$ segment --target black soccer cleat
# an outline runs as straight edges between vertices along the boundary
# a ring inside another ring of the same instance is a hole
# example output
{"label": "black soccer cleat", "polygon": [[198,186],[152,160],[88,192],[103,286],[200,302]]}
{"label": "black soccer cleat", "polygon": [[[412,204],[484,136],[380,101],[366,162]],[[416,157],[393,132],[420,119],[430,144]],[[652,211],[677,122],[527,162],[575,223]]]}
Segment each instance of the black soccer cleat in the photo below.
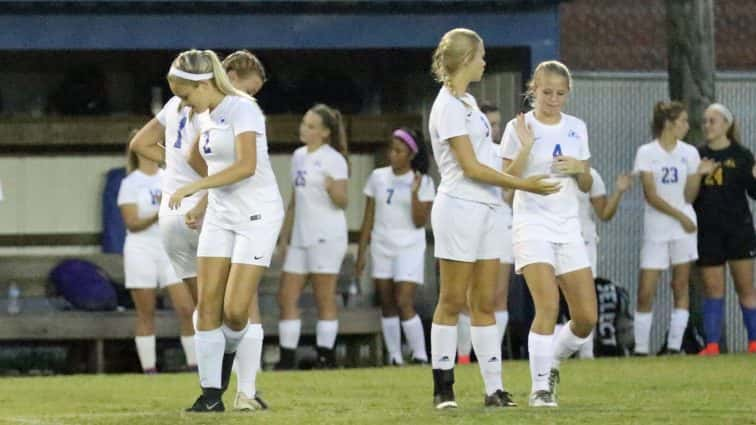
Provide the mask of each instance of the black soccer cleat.
{"label": "black soccer cleat", "polygon": [[333,369],[337,368],[335,356],[335,349],[330,349],[322,347],[316,347],[317,353],[317,357],[314,368],[319,369]]}
{"label": "black soccer cleat", "polygon": [[213,388],[202,388],[203,393],[197,399],[192,406],[186,409],[185,412],[200,413],[221,412],[225,412],[225,407],[222,401],[222,393],[221,389]]}
{"label": "black soccer cleat", "polygon": [[274,365],[274,369],[279,371],[284,370],[293,370],[297,368],[296,359],[296,349],[292,349],[280,347],[280,358],[279,362]]}
{"label": "black soccer cleat", "polygon": [[434,389],[434,405],[436,409],[441,410],[453,408],[458,408],[453,390],[454,378],[454,370],[452,369],[447,370],[433,369]]}
{"label": "black soccer cleat", "polygon": [[508,392],[502,390],[498,390],[494,393],[486,396],[484,400],[484,406],[489,407],[516,407],[517,405],[513,400],[512,395]]}

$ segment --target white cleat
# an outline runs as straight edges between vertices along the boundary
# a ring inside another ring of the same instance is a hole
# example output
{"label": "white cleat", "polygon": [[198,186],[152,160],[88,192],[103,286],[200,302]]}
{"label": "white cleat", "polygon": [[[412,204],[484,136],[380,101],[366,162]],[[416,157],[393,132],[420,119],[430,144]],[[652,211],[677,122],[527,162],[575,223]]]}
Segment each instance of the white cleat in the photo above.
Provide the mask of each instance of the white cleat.
{"label": "white cleat", "polygon": [[234,401],[233,409],[239,411],[250,411],[263,410],[267,409],[267,405],[258,395],[252,398],[248,398],[243,392],[237,392]]}
{"label": "white cleat", "polygon": [[530,407],[537,407],[535,408],[544,407],[558,407],[558,404],[554,398],[551,392],[545,390],[541,390],[535,392],[530,395],[528,403]]}

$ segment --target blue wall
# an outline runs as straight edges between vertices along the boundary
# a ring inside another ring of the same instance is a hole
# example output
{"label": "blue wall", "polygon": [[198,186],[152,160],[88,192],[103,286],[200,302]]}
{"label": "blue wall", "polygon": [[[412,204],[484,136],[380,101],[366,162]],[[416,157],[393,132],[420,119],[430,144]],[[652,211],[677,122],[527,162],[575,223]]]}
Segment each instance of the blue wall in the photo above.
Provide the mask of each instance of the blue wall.
{"label": "blue wall", "polygon": [[117,50],[209,48],[232,49],[242,46],[257,49],[322,49],[413,48],[433,48],[444,32],[454,27],[468,27],[480,33],[489,47],[530,47],[532,65],[546,59],[559,57],[559,22],[557,5],[537,10],[515,13],[430,13],[402,15],[380,14],[254,14],[246,15],[206,14],[162,14],[134,15],[114,14],[28,15],[22,14],[0,15],[0,50]]}

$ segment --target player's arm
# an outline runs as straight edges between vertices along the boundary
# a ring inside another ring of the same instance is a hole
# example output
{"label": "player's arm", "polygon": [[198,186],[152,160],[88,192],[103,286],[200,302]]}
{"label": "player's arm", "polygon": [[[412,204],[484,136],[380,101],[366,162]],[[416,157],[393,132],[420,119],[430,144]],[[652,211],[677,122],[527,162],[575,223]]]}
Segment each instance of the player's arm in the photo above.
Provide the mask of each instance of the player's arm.
{"label": "player's arm", "polygon": [[591,198],[591,203],[595,213],[598,218],[603,221],[609,221],[615,215],[623,195],[630,187],[632,182],[631,178],[628,174],[619,175],[615,184],[615,191],[607,197],[606,195]]}
{"label": "player's arm", "polygon": [[123,204],[119,206],[124,223],[128,230],[135,233],[145,230],[158,221],[158,212],[146,218],[139,218],[138,209],[137,204]]}
{"label": "player's arm", "polygon": [[557,192],[560,188],[559,183],[555,182],[550,182],[543,180],[548,176],[533,176],[526,179],[522,179],[508,174],[501,173],[479,162],[475,154],[470,141],[467,135],[463,135],[450,138],[448,142],[466,177],[479,182],[506,188],[512,188],[542,194],[548,194]]}
{"label": "player's arm", "polygon": [[284,220],[279,236],[279,246],[284,246],[288,245],[290,241],[293,224],[295,209],[295,194],[293,190],[286,210]]}
{"label": "player's arm", "polygon": [[640,175],[644,194],[646,201],[654,208],[664,214],[668,215],[681,223],[686,230],[690,229],[695,230],[695,226],[689,218],[681,211],[672,206],[658,195],[653,175],[651,172],[642,171]]}
{"label": "player's arm", "polygon": [[204,177],[177,190],[171,197],[169,202],[169,206],[174,209],[180,206],[181,201],[184,197],[189,196],[201,190],[225,186],[236,183],[244,179],[254,175],[256,167],[256,133],[249,131],[237,135],[235,139],[235,146],[236,160],[227,168],[215,174]]}
{"label": "player's arm", "polygon": [[165,151],[164,147],[160,145],[164,138],[165,128],[157,119],[153,118],[144,126],[139,130],[129,143],[129,148],[141,156],[156,162],[163,162],[165,158]]}
{"label": "player's arm", "polygon": [[345,209],[348,203],[348,193],[347,189],[348,183],[347,179],[334,180],[331,176],[326,176],[325,180],[326,190],[331,200],[338,208]]}
{"label": "player's arm", "polygon": [[207,165],[199,150],[199,134],[195,139],[191,148],[189,157],[187,160],[188,163],[195,172],[202,177],[207,177]]}
{"label": "player's arm", "polygon": [[429,217],[432,205],[432,201],[421,201],[419,198],[419,193],[425,176],[416,172],[415,179],[411,188],[411,214],[413,223],[416,228],[423,228],[425,227]]}
{"label": "player's arm", "polygon": [[684,190],[684,196],[687,203],[692,203],[698,195],[703,177],[713,172],[719,164],[714,161],[704,157],[700,162],[695,173],[692,174],[687,177]]}
{"label": "player's arm", "polygon": [[367,247],[370,241],[371,234],[374,224],[375,200],[373,197],[367,196],[358,246],[357,260],[355,269],[356,277],[361,275],[366,263]]}

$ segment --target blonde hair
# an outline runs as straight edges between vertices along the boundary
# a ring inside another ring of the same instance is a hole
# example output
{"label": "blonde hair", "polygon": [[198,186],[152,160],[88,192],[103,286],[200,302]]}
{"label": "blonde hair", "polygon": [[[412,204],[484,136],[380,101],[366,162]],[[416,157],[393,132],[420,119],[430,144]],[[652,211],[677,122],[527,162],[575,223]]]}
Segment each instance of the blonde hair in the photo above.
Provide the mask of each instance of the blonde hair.
{"label": "blonde hair", "polygon": [[455,28],[444,34],[439,43],[433,55],[432,68],[432,72],[438,82],[448,86],[451,82],[451,78],[465,65],[471,61],[480,48],[483,41],[477,33],[471,30],[463,28]]}
{"label": "blonde hair", "polygon": [[348,152],[346,131],[340,111],[325,104],[320,103],[313,106],[309,111],[315,113],[321,118],[323,126],[329,129],[330,133],[328,144],[342,154],[348,162]]}
{"label": "blonde hair", "polygon": [[261,61],[253,54],[245,49],[236,51],[227,56],[222,62],[222,64],[226,72],[235,71],[240,78],[245,78],[253,74],[258,75],[264,83],[267,79],[266,71]]}
{"label": "blonde hair", "polygon": [[527,84],[527,88],[525,95],[526,100],[533,106],[537,84],[538,79],[545,73],[549,73],[564,77],[567,81],[568,90],[572,90],[572,78],[569,69],[562,62],[555,60],[540,62],[535,70],[531,79]]}
{"label": "blonde hair", "polygon": [[[212,84],[224,95],[238,96],[253,100],[249,95],[235,88],[232,84],[227,74],[216,53],[211,50],[201,50],[191,49],[180,53],[172,63],[172,67],[186,72],[198,74],[209,73],[213,74]],[[168,75],[167,79],[171,82],[190,85],[194,87],[198,86],[200,82],[187,80],[173,75]]]}

